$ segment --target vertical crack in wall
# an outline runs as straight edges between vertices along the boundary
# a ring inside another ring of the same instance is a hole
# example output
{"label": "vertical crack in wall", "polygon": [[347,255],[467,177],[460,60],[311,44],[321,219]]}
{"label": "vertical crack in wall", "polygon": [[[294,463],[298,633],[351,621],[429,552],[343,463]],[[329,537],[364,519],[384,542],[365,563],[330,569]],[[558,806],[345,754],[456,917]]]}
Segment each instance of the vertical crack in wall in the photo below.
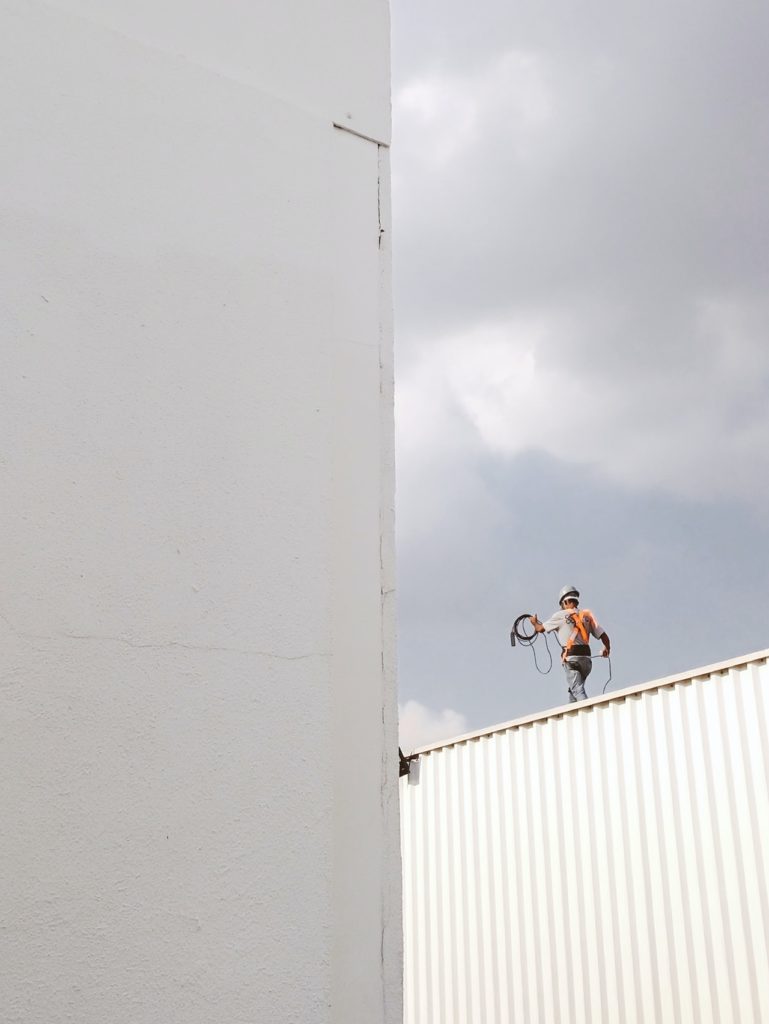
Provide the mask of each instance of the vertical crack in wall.
{"label": "vertical crack in wall", "polygon": [[381,1024],[399,1024],[402,1020],[402,930],[398,760],[396,753],[398,734],[394,602],[395,598],[394,501],[394,384],[391,271],[388,231],[390,208],[389,145],[334,121],[332,127],[377,146],[376,186],[378,273],[379,448],[380,673],[379,692],[381,727],[380,768],[380,838],[379,861],[380,906],[379,967]]}
{"label": "vertical crack in wall", "polygon": [[389,146],[379,143],[377,153],[377,219],[379,262],[379,361],[380,383],[380,511],[381,705],[382,731],[380,800],[382,817],[380,954],[382,987],[382,1013],[385,1024],[397,1024],[402,1018],[401,880],[399,822],[399,788],[396,753],[398,734],[394,605],[395,598],[394,501],[394,389],[391,273],[391,254],[388,234],[390,218],[389,167]]}
{"label": "vertical crack in wall", "polygon": [[[377,161],[378,170],[377,185],[377,204],[378,226],[378,247],[381,251],[382,243],[382,237],[384,234],[384,229],[382,225],[381,202],[381,156],[382,146],[378,144]],[[380,349],[380,367],[381,365],[381,347]]]}
{"label": "vertical crack in wall", "polygon": [[[381,664],[380,691],[382,730],[382,742],[380,772],[380,811],[382,827],[386,836],[388,817],[387,782],[387,745],[389,737],[386,710],[387,693],[386,636],[386,571],[384,547],[385,531],[388,525],[385,513],[386,491],[385,482],[387,475],[384,451],[384,429],[380,434],[380,531],[379,544],[380,566],[380,644]],[[381,253],[383,232],[381,195],[382,157],[381,146],[377,145],[377,223],[378,227],[377,246],[380,254],[379,273],[380,312],[379,317],[379,360],[380,424],[383,424],[386,415],[385,402],[383,347],[386,341],[382,313],[383,270]],[[380,967],[382,1010],[382,1021],[388,1022],[388,1004],[387,993],[388,985],[386,959],[387,897],[387,855],[383,848],[381,865],[380,894]]]}

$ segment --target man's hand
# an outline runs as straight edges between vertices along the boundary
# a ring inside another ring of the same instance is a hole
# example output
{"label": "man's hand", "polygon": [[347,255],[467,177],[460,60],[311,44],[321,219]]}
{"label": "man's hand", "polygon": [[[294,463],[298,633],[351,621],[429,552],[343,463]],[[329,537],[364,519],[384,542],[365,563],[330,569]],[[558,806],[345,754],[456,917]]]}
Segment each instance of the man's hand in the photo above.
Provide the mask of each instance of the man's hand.
{"label": "man's hand", "polygon": [[539,623],[539,620],[536,613],[535,613],[529,617],[529,620],[532,625],[536,627]]}
{"label": "man's hand", "polygon": [[607,658],[610,656],[610,650],[605,645],[602,651],[602,657]]}

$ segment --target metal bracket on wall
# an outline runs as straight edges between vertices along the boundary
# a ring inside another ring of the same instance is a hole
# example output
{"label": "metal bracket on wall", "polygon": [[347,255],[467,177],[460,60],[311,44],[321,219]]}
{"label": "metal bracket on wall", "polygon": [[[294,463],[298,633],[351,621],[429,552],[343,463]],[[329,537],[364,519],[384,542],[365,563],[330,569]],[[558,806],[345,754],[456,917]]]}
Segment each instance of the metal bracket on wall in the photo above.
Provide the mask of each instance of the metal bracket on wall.
{"label": "metal bracket on wall", "polygon": [[399,746],[399,778],[411,774],[412,767],[417,768],[419,757],[415,754],[405,756]]}
{"label": "metal bracket on wall", "polygon": [[375,144],[386,149],[390,148],[389,143],[384,142],[372,136],[359,131],[352,127],[342,123],[336,122],[332,122],[332,126],[336,129],[346,132],[357,137]]}

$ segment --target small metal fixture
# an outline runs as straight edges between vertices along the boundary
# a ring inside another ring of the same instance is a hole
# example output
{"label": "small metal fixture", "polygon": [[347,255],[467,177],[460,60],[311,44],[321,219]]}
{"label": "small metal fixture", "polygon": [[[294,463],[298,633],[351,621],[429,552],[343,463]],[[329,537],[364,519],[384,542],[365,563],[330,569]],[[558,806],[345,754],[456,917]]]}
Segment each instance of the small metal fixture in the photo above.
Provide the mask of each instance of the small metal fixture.
{"label": "small metal fixture", "polygon": [[399,746],[399,778],[410,774],[412,764],[416,764],[418,761],[418,755],[414,754],[406,756]]}

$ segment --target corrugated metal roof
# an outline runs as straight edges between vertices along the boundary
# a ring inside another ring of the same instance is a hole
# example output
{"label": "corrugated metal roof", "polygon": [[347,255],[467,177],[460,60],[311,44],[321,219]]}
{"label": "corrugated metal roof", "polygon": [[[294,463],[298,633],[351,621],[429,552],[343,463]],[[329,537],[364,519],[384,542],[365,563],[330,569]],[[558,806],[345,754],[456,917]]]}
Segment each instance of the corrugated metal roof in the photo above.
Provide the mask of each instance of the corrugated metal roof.
{"label": "corrugated metal roof", "polygon": [[516,719],[415,748],[411,753],[422,754],[534,723],[548,719],[581,712],[594,706],[624,700],[635,694],[683,683],[725,672],[743,665],[769,661],[769,648],[763,650],[699,668],[650,681],[607,693],[585,701],[558,706]]}
{"label": "corrugated metal roof", "polygon": [[641,1024],[648,1021],[769,1022],[769,650],[525,718],[424,749],[417,775],[401,781],[405,962],[405,1024],[508,1024],[512,1021],[557,1021],[561,1024]]}

